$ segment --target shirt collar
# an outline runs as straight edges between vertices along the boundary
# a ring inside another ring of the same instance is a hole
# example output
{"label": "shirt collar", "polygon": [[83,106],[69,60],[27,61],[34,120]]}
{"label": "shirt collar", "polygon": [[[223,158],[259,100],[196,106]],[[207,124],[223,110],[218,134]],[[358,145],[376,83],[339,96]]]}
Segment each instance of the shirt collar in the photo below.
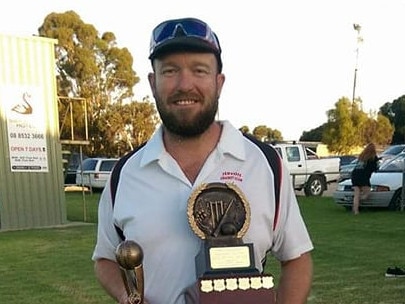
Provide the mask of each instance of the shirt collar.
{"label": "shirt collar", "polygon": [[245,160],[246,155],[243,136],[241,136],[241,132],[237,129],[228,121],[221,121],[222,126],[222,132],[220,140],[217,147],[220,153],[225,154],[232,156],[237,159],[241,160]]}
{"label": "shirt collar", "polygon": [[[237,159],[242,160],[246,160],[246,154],[244,146],[244,141],[240,131],[234,127],[229,121],[223,120],[225,121],[219,121],[222,126],[222,131],[220,139],[215,149],[222,155],[229,155]],[[145,166],[152,162],[156,161],[163,158],[165,154],[167,154],[163,141],[163,129],[161,125],[156,131],[148,142],[145,146],[144,151],[141,162],[141,166]]]}

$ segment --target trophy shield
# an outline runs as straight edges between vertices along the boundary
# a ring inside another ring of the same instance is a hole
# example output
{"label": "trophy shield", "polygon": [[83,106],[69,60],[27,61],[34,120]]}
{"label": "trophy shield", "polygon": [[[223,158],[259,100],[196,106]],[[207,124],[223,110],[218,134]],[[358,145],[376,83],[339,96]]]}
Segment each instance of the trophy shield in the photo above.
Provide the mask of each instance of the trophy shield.
{"label": "trophy shield", "polygon": [[227,183],[209,183],[200,185],[191,195],[188,202],[187,215],[190,226],[195,234],[203,240],[202,246],[195,260],[197,280],[194,286],[187,291],[185,296],[187,304],[196,303],[204,304],[211,303],[232,304],[236,303],[241,304],[253,303],[258,304],[271,304],[275,302],[275,297],[273,289],[273,276],[261,274],[255,267],[254,247],[251,243],[245,244],[242,239],[249,227],[251,216],[248,202],[243,193],[235,184]]}

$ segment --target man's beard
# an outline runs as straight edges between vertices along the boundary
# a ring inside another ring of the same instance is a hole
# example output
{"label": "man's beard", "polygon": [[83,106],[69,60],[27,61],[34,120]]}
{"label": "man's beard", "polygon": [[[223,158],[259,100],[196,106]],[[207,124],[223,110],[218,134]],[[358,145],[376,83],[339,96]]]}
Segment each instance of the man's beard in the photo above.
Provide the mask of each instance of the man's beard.
{"label": "man's beard", "polygon": [[156,99],[156,103],[157,109],[160,115],[161,120],[168,131],[181,137],[188,138],[195,137],[205,132],[214,121],[217,113],[218,107],[218,98],[215,98],[211,104],[196,115],[192,121],[187,121],[184,119],[178,117],[178,113],[173,113],[167,110],[166,106],[162,106],[162,102],[158,99]]}

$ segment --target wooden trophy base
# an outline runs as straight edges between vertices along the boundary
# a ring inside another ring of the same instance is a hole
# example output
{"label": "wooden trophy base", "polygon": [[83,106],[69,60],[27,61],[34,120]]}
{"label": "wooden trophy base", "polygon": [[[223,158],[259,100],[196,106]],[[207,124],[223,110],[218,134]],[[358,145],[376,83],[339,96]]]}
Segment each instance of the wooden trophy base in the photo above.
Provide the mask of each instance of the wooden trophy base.
{"label": "wooden trophy base", "polygon": [[186,295],[186,303],[189,304],[269,304],[275,304],[275,294],[273,281],[273,277],[269,275],[245,274],[243,275],[239,274],[234,276],[230,275],[226,276],[201,277],[195,284],[192,297]]}

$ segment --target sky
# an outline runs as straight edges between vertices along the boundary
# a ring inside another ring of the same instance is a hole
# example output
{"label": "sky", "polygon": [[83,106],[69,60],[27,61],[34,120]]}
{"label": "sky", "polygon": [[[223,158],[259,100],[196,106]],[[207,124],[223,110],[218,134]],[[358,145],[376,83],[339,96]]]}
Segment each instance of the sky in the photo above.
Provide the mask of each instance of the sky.
{"label": "sky", "polygon": [[[230,121],[235,127],[248,126],[251,130],[260,125],[279,130],[286,140],[297,140],[303,132],[316,128],[327,121],[327,111],[334,108],[337,101],[343,97],[352,98],[354,87],[356,96],[362,99],[364,112],[377,111],[385,102],[391,102],[405,94],[405,0],[258,0],[242,1],[208,0],[201,1],[185,0],[165,0],[143,1],[115,0],[110,2],[83,0],[11,0],[0,9],[0,33],[21,36],[30,36],[35,34],[47,15],[53,12],[62,13],[71,10],[75,11],[85,23],[93,24],[100,34],[110,31],[116,35],[118,47],[127,47],[134,58],[133,68],[141,80],[134,88],[135,96],[138,101],[149,95],[153,101],[146,75],[151,71],[148,53],[150,34],[155,25],[166,19],[186,17],[197,17],[207,22],[218,36],[222,47],[222,57],[226,79],[220,100],[219,119]],[[354,29],[354,23],[361,26],[360,33]],[[354,75],[357,66],[356,86],[354,84]]]}

